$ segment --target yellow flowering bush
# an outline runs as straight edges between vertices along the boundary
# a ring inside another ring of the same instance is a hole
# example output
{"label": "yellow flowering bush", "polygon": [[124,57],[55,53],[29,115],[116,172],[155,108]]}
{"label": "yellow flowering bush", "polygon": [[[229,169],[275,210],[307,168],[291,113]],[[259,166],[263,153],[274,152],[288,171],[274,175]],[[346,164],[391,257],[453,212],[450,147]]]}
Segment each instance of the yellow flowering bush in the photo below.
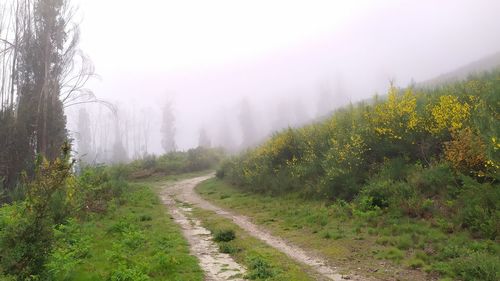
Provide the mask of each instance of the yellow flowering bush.
{"label": "yellow flowering bush", "polygon": [[452,140],[444,143],[444,158],[449,161],[454,168],[466,174],[470,174],[481,177],[485,175],[485,171],[487,167],[487,158],[485,152],[486,146],[479,136],[478,136],[468,127],[452,133]]}
{"label": "yellow flowering bush", "polygon": [[329,152],[326,156],[326,160],[330,163],[334,163],[337,165],[331,165],[334,166],[341,167],[347,171],[351,171],[356,168],[357,168],[362,164],[364,159],[363,155],[368,148],[366,146],[362,137],[358,134],[354,134],[348,137],[347,142],[341,142],[335,138],[330,139],[331,144],[331,148]]}
{"label": "yellow flowering bush", "polygon": [[406,90],[404,94],[400,95],[395,87],[391,84],[386,101],[375,105],[374,109],[372,114],[367,116],[372,123],[375,131],[378,135],[387,137],[393,139],[401,139],[408,133],[417,129],[420,123],[420,119],[417,113],[417,99],[412,89]]}
{"label": "yellow flowering bush", "polygon": [[309,189],[318,196],[337,198],[340,193],[351,199],[373,174],[380,172],[384,166],[392,171],[386,174],[399,173],[404,167],[385,165],[386,160],[402,159],[401,165],[423,165],[424,170],[434,162],[444,160],[457,171],[470,175],[480,176],[490,179],[498,172],[499,162],[500,143],[496,138],[499,132],[500,85],[499,74],[493,74],[432,89],[409,89],[401,90],[391,85],[385,98],[362,102],[336,110],[327,120],[295,129],[288,129],[276,134],[262,145],[251,150],[232,162],[229,175],[234,182],[254,189],[260,186],[260,190],[273,189],[273,192],[288,191],[291,184],[300,190]]}
{"label": "yellow flowering bush", "polygon": [[429,109],[431,117],[430,124],[427,128],[428,131],[433,134],[438,134],[446,130],[451,131],[456,131],[462,128],[466,122],[469,118],[471,113],[471,106],[466,102],[460,102],[457,96],[449,95],[444,95],[439,97],[439,102],[433,106],[429,106]]}

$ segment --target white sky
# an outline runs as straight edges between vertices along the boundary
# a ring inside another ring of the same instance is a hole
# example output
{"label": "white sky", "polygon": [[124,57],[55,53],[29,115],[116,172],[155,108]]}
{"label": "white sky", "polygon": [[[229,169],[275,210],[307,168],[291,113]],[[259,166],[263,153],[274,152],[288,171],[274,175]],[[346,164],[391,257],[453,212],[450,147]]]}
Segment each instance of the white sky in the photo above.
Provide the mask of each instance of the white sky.
{"label": "white sky", "polygon": [[[383,92],[389,79],[395,78],[402,87],[412,78],[419,82],[500,50],[500,1],[427,0],[417,1],[323,1],[307,0],[301,1],[177,0],[78,0],[77,4],[81,15],[82,50],[91,57],[102,80],[88,84],[100,98],[141,107],[151,106],[157,113],[167,97],[173,97],[177,113],[180,149],[196,146],[198,129],[222,107],[230,107],[243,97],[249,97],[256,105],[272,96],[299,95],[306,99],[315,97],[318,86],[324,80],[342,80],[342,85],[349,90],[349,98],[354,101],[371,96],[376,91]],[[159,151],[159,142],[153,145]]]}
{"label": "white sky", "polygon": [[102,61],[102,70],[123,71],[133,69],[137,66],[152,71],[174,71],[215,66],[240,61],[256,59],[271,52],[278,52],[293,45],[315,39],[336,30],[345,22],[359,16],[371,1],[346,1],[342,3],[331,1],[241,1],[227,0],[203,1],[181,0],[177,1],[153,0],[134,1],[130,0],[81,0],[80,9],[84,16],[82,28],[84,32],[83,48],[95,56],[96,62]]}

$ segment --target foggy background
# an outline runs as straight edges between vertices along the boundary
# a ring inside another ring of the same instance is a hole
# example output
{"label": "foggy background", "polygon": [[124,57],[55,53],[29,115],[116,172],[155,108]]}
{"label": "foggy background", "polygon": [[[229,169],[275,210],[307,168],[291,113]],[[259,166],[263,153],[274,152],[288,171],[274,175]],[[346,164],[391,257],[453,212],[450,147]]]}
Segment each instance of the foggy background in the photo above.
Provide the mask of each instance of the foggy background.
{"label": "foggy background", "polygon": [[[337,107],[371,97],[376,93],[384,94],[391,79],[399,86],[405,86],[412,81],[424,81],[500,51],[500,1],[258,1],[81,0],[77,2],[81,33],[81,48],[92,60],[99,78],[93,79],[87,85],[99,98],[116,105],[118,120],[106,107],[93,104],[85,105],[90,120],[94,149],[101,148],[101,155],[111,150],[117,136],[121,137],[129,159],[148,153],[163,154],[160,132],[163,106],[170,101],[175,121],[177,150],[199,146],[200,129],[204,129],[213,146],[224,146],[233,151],[252,145],[281,128],[303,124],[322,116]],[[74,138],[79,134],[77,125],[80,106],[68,107],[68,125]],[[253,135],[250,140],[245,134]]]}

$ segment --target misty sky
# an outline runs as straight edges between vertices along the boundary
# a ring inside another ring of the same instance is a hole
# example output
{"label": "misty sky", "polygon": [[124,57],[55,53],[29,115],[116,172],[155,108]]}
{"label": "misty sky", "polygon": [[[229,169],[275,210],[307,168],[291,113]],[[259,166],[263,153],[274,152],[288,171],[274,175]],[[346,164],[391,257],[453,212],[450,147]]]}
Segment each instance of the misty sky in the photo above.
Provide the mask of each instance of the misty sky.
{"label": "misty sky", "polygon": [[[355,101],[372,96],[376,92],[383,93],[392,78],[402,87],[413,78],[416,82],[425,80],[500,50],[500,1],[464,1],[450,0],[428,1],[247,1],[227,0],[223,1],[113,0],[78,0],[81,21],[81,49],[90,56],[101,79],[87,84],[99,98],[139,108],[148,108],[152,116],[160,114],[161,107],[167,99],[173,100],[177,118],[178,144],[181,149],[197,146],[199,127],[208,127],[224,112],[234,112],[236,104],[245,96],[260,111],[272,112],[273,104],[281,99],[302,102],[307,106],[308,114],[314,115],[319,89],[324,84],[340,84],[345,93],[343,103],[349,100]],[[159,140],[152,140],[153,151],[161,152]],[[266,120],[259,120],[264,127]]]}

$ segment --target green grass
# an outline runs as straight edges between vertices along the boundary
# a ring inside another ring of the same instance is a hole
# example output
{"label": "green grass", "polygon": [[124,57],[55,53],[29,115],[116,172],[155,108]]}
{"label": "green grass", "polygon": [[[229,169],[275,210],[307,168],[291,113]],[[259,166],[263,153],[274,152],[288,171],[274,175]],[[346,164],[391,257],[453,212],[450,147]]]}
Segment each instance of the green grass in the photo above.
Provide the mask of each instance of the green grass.
{"label": "green grass", "polygon": [[[89,253],[76,268],[68,279],[73,280],[186,280],[203,280],[203,275],[196,258],[190,255],[188,245],[177,226],[166,212],[166,209],[157,196],[151,182],[159,182],[159,179],[149,179],[146,183],[132,182],[121,200],[105,215],[93,217],[82,225],[82,234],[90,236]],[[191,176],[191,174],[167,178],[173,180]]]}
{"label": "green grass", "polygon": [[[333,261],[339,268],[385,279],[398,275],[401,280],[427,280],[430,275],[466,279],[474,274],[472,268],[477,268],[478,276],[500,276],[500,260],[496,257],[500,256],[500,245],[494,241],[473,239],[466,231],[449,233],[436,222],[395,216],[378,212],[357,213],[346,204],[321,201],[305,200],[294,194],[273,197],[261,194],[247,193],[216,179],[209,179],[196,188],[202,197],[220,206],[251,217],[255,223],[264,226],[277,236],[283,237],[306,249],[316,251]],[[478,265],[478,259],[467,258],[472,254],[479,254],[488,261],[487,266]],[[457,270],[457,264],[470,270]]]}
{"label": "green grass", "polygon": [[214,239],[222,252],[230,254],[237,262],[245,266],[248,270],[246,277],[252,280],[287,281],[289,280],[300,281],[315,280],[307,267],[300,265],[293,261],[284,254],[269,246],[263,242],[249,235],[231,221],[216,214],[210,211],[193,208],[193,215],[202,221],[203,226],[211,231],[215,236],[223,239]]}

